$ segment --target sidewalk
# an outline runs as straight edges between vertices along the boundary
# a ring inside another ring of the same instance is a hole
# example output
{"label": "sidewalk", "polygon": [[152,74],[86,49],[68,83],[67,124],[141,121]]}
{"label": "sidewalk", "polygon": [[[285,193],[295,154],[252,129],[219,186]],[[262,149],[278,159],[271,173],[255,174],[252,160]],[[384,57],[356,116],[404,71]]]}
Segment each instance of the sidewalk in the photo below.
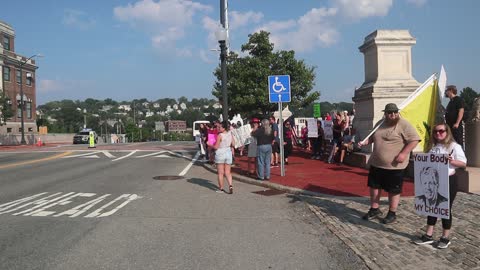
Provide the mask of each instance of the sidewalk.
{"label": "sidewalk", "polygon": [[[454,217],[451,235],[452,243],[448,249],[442,250],[437,249],[430,245],[424,246],[419,246],[412,243],[412,239],[423,233],[426,223],[426,218],[416,215],[413,209],[413,183],[411,179],[406,179],[402,196],[397,215],[397,222],[389,225],[380,224],[379,220],[364,221],[360,218],[369,208],[368,190],[366,186],[368,171],[364,169],[328,164],[323,161],[311,160],[309,155],[297,149],[289,159],[289,165],[286,165],[285,177],[280,177],[280,168],[272,168],[271,181],[260,181],[247,176],[247,166],[246,157],[235,157],[236,166],[232,169],[235,180],[262,186],[267,188],[283,190],[294,195],[287,195],[306,202],[322,223],[356,253],[370,269],[480,269],[480,219],[477,214],[480,210],[480,196],[475,194],[468,194],[459,192],[453,206]],[[441,234],[441,221],[438,221],[433,238],[438,239]],[[385,197],[381,203],[381,209],[385,214],[388,210],[388,203]],[[213,172],[217,171],[207,164],[205,167]]]}

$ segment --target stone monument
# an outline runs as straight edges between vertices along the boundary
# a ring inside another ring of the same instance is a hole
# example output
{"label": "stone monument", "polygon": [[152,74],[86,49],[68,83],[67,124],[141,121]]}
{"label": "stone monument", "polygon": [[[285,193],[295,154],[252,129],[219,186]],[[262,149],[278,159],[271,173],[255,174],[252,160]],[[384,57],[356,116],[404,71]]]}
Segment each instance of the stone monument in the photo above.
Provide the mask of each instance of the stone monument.
{"label": "stone monument", "polygon": [[382,111],[387,103],[395,103],[399,105],[413,92],[421,85],[412,76],[411,48],[417,41],[411,36],[408,30],[377,30],[365,37],[364,43],[358,48],[364,55],[365,82],[356,90],[353,98],[355,111],[354,125],[361,139],[368,135],[378,121],[382,119],[383,115]]}

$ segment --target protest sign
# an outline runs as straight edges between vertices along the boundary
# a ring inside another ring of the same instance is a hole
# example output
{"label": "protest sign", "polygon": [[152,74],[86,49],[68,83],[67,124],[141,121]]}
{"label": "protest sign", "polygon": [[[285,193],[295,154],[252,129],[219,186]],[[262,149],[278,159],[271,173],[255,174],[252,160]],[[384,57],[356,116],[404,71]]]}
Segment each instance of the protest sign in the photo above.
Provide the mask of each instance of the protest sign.
{"label": "protest sign", "polygon": [[307,118],[306,120],[308,132],[307,137],[310,138],[317,138],[318,136],[317,120],[313,118]]}
{"label": "protest sign", "polygon": [[248,144],[251,143],[251,126],[249,125],[244,125],[240,127],[233,130],[232,129],[232,134],[234,138],[235,142],[234,147],[237,148]]}
{"label": "protest sign", "polygon": [[329,121],[331,120],[327,121],[323,121],[323,128],[324,132],[325,140],[333,140],[333,121]]}
{"label": "protest sign", "polygon": [[414,170],[415,196],[414,207],[417,214],[425,216],[430,216],[447,219],[449,218],[450,211],[449,202],[449,181],[448,168],[449,164],[448,155],[444,154],[424,153],[414,155]]}

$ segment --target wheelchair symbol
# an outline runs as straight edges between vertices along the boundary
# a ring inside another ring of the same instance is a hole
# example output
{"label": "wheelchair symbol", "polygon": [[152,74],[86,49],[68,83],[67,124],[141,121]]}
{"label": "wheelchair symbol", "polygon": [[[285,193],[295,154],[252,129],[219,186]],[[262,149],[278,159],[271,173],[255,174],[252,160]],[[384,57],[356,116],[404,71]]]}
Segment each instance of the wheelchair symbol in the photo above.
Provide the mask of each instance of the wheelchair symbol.
{"label": "wheelchair symbol", "polygon": [[286,90],[286,89],[281,82],[278,81],[279,77],[275,77],[275,82],[272,86],[272,90],[277,93],[279,93],[285,90]]}

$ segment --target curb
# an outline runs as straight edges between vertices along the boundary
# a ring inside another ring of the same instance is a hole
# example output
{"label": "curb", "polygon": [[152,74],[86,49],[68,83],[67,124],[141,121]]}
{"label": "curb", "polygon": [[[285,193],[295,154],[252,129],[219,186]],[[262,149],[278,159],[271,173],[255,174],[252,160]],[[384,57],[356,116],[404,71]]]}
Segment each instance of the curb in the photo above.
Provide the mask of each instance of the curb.
{"label": "curb", "polygon": [[[286,192],[287,193],[295,195],[301,195],[320,198],[329,198],[346,199],[354,201],[358,201],[369,200],[369,197],[363,197],[337,196],[315,192],[298,188],[291,187],[266,181],[262,181],[258,180],[235,173],[232,173],[232,178],[237,181],[245,183],[263,187],[277,190]],[[201,163],[202,166],[207,170],[213,173],[217,173],[217,170],[213,168],[207,164]]]}

